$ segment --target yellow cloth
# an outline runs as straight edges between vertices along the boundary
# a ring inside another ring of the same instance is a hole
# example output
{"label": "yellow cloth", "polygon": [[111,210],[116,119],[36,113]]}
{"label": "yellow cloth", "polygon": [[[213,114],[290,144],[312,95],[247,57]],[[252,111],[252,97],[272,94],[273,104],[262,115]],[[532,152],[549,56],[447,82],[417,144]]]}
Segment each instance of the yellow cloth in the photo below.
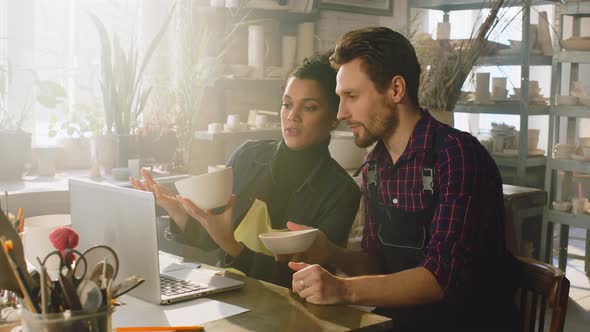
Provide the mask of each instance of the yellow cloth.
{"label": "yellow cloth", "polygon": [[258,236],[259,234],[274,231],[271,226],[271,222],[266,203],[257,199],[256,199],[234,232],[234,236],[237,241],[243,243],[246,247],[255,252],[270,256],[274,254],[266,248]]}

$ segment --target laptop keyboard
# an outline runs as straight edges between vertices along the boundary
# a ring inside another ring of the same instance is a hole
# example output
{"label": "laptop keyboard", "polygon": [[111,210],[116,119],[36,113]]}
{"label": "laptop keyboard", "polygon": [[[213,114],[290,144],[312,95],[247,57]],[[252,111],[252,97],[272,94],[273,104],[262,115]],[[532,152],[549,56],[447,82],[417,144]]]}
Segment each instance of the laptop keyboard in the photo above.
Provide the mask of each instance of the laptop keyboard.
{"label": "laptop keyboard", "polygon": [[165,296],[171,296],[180,295],[191,292],[202,290],[207,288],[206,286],[193,283],[182,280],[179,280],[167,277],[163,275],[160,275],[161,294]]}

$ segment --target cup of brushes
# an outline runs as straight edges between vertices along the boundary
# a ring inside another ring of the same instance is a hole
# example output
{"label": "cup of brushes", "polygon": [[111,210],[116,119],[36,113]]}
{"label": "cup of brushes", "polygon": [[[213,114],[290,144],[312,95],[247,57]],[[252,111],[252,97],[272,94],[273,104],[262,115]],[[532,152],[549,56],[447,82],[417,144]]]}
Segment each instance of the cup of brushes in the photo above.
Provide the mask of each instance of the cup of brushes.
{"label": "cup of brushes", "polygon": [[[0,276],[0,288],[15,292],[21,299],[22,308],[21,319],[23,332],[41,331],[58,332],[111,332],[111,317],[115,298],[133,289],[143,283],[143,279],[133,276],[116,285],[112,285],[116,275],[112,266],[115,263],[106,259],[93,267],[102,271],[99,279],[76,278],[72,271],[72,266],[77,266],[84,255],[73,249],[78,245],[78,234],[70,227],[59,227],[50,234],[50,239],[57,252],[56,256],[63,264],[56,282],[49,276],[42,260],[38,258],[41,268],[29,274],[26,268],[22,243],[17,231],[1,209],[0,210]],[[80,254],[73,260],[73,252]],[[117,267],[116,253],[109,248],[115,257]]]}

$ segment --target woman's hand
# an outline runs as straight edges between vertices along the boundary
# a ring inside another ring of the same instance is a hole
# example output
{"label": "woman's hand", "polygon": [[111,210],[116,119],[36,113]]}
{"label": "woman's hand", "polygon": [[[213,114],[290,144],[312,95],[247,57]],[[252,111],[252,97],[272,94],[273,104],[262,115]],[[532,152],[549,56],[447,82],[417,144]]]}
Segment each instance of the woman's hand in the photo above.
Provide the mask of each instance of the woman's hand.
{"label": "woman's hand", "polygon": [[148,191],[153,193],[155,197],[157,205],[164,209],[180,229],[184,230],[189,217],[182,205],[172,194],[168,189],[156,183],[148,171],[142,168],[141,173],[144,179],[143,183],[138,179],[130,177],[130,181],[134,188],[138,190]]}
{"label": "woman's hand", "polygon": [[234,238],[234,228],[232,220],[233,212],[233,206],[237,197],[233,194],[230,200],[221,214],[212,214],[210,210],[202,210],[189,199],[178,195],[176,197],[190,216],[199,221],[215,242],[227,253],[233,257],[235,257],[239,255],[243,249],[243,245]]}

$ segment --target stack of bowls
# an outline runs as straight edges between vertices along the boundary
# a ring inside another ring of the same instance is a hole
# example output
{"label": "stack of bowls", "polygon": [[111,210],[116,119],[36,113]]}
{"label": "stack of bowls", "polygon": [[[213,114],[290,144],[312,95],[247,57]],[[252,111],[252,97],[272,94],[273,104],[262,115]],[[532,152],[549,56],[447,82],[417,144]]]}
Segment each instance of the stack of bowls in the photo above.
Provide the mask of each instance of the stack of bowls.
{"label": "stack of bowls", "polygon": [[540,130],[538,129],[528,129],[528,145],[527,147],[529,152],[532,152],[536,150],[539,142],[539,138]]}
{"label": "stack of bowls", "polygon": [[557,159],[571,159],[571,155],[575,152],[576,148],[576,144],[557,144],[555,145],[554,154],[554,158]]}
{"label": "stack of bowls", "polygon": [[504,149],[512,147],[515,145],[516,135],[516,131],[514,126],[510,126],[503,123],[502,124],[492,123],[492,130],[491,128],[493,151],[495,153],[503,153]]}

